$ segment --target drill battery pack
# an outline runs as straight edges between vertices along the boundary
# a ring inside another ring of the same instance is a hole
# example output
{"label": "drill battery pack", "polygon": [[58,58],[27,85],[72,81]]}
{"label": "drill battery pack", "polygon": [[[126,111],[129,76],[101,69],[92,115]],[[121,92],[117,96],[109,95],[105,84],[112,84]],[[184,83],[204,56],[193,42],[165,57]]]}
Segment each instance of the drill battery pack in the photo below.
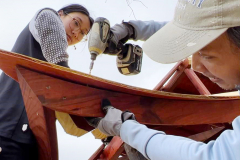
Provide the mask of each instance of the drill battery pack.
{"label": "drill battery pack", "polygon": [[142,63],[142,59],[143,53],[142,48],[137,45],[129,44],[125,44],[120,56],[117,57],[117,66],[120,73],[124,75],[135,75],[140,73],[141,71]]}

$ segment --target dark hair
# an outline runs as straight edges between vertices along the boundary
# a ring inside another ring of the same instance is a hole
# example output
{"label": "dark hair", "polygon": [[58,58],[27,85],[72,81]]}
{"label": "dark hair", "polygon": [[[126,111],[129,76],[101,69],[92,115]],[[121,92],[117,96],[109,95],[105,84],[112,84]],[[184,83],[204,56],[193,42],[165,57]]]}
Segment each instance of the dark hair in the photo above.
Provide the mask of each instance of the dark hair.
{"label": "dark hair", "polygon": [[90,24],[90,28],[91,28],[94,22],[93,18],[90,16],[89,12],[84,6],[77,4],[73,4],[66,6],[60,9],[58,12],[62,10],[63,10],[64,15],[65,14],[68,14],[74,12],[80,12],[84,14],[89,17]]}
{"label": "dark hair", "polygon": [[236,26],[238,27],[233,27],[228,29],[227,32],[229,38],[239,49],[240,47],[240,26]]}

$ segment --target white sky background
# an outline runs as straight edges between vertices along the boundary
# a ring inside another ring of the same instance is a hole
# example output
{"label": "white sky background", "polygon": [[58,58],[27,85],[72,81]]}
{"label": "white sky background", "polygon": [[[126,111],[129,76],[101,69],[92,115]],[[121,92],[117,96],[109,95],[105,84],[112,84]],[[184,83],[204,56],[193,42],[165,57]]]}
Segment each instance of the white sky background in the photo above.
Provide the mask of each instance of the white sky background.
{"label": "white sky background", "polygon": [[[0,13],[1,17],[0,22],[0,48],[9,51],[11,50],[18,36],[23,29],[29,22],[36,12],[40,9],[46,7],[50,7],[56,10],[67,4],[76,3],[83,4],[91,13],[94,18],[99,17],[104,17],[108,19],[112,26],[117,23],[119,23],[123,20],[126,21],[135,19],[130,8],[127,4],[127,1],[129,1],[137,20],[169,21],[173,18],[174,8],[177,0],[141,0],[141,2],[132,0],[75,0],[76,1],[68,0],[0,0]],[[157,84],[168,72],[173,66],[173,64],[167,65],[159,64],[151,60],[144,53],[143,58],[142,72],[138,75],[132,76],[124,76],[119,73],[116,66],[116,57],[112,56],[104,55],[99,56],[95,62],[94,67],[92,71],[92,75],[117,82],[148,89],[153,89]],[[64,160],[68,159],[75,160],[87,160],[101,144],[100,140],[95,140],[91,134],[87,134],[81,137],[77,138],[66,134],[58,122],[57,127],[59,147],[59,154],[60,160]],[[69,62],[70,68],[85,73],[89,73],[90,55],[88,51],[87,42],[82,42],[76,45],[77,49],[76,51],[72,46],[67,49],[70,57]],[[138,42],[130,41],[130,42],[141,46],[143,42]]]}

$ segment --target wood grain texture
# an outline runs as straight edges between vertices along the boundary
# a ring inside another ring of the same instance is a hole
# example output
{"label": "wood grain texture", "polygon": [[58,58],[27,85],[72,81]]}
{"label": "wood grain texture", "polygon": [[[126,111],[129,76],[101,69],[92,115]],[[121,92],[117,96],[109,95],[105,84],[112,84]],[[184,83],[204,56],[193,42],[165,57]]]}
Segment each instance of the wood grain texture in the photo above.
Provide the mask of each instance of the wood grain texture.
{"label": "wood grain texture", "polygon": [[116,136],[115,136],[103,151],[101,155],[99,156],[99,160],[117,160],[118,158],[124,150],[124,143],[121,139],[120,137]]}
{"label": "wood grain texture", "polygon": [[220,132],[221,132],[226,128],[224,127],[217,127],[217,128],[210,130],[204,132],[189,136],[188,138],[198,141],[202,141],[203,142],[207,140]]}
{"label": "wood grain texture", "polygon": [[167,134],[171,135],[175,135],[180,136],[187,137],[198,134],[199,133],[205,132],[219,127],[225,126],[225,124],[221,123],[217,124],[209,124],[191,125],[158,125],[146,125],[150,128],[157,130],[163,131]]}
{"label": "wood grain texture", "polygon": [[143,96],[159,98],[172,99],[177,99],[196,100],[200,99],[205,100],[214,100],[239,99],[239,96],[223,97],[209,97],[205,96],[187,95],[173,93],[156,91],[135,87],[129,86],[124,84],[118,83],[93,76],[69,69],[70,68],[63,67],[33,58],[19,54],[2,50],[0,50],[0,68],[8,75],[17,81],[17,77],[15,68],[17,64],[18,65],[43,73],[47,75],[71,82],[95,88],[97,88],[117,92],[127,93],[129,94]]}
{"label": "wood grain texture", "polygon": [[[117,160],[121,159],[119,157],[122,153],[124,150],[124,143],[121,139],[121,138],[117,136],[116,135],[106,147],[105,146],[103,143],[97,150],[88,160]],[[127,160],[128,159],[126,156],[123,158]]]}
{"label": "wood grain texture", "polygon": [[197,90],[198,90],[201,95],[209,95],[211,94],[205,86],[194,72],[193,70],[189,69],[185,69],[184,72],[193,84]]}
{"label": "wood grain texture", "polygon": [[[159,89],[166,91],[172,91],[177,89],[181,81],[182,82],[194,85],[190,88],[185,86],[184,91],[179,92],[182,93],[188,93],[189,91],[193,93],[193,87],[198,93],[196,94],[206,95],[210,95],[210,93],[208,90],[193,70],[192,70],[186,67],[189,63],[187,59],[186,60],[175,65],[173,69],[166,75],[166,77],[171,78],[167,84]],[[216,135],[220,133],[224,130],[225,130],[225,126],[222,124],[220,124],[221,127],[214,128],[210,124],[208,125],[204,125],[194,126],[194,128],[190,130],[190,133],[185,129],[182,126],[181,128],[171,127],[170,128],[169,132],[174,132],[171,134],[177,135],[184,136],[197,141],[202,141],[202,142],[213,139],[212,138]],[[202,131],[198,131],[197,134],[193,134],[193,129],[199,128]],[[186,63],[185,67],[181,67],[183,64],[184,61]],[[187,77],[188,81],[185,80],[183,81],[183,77]],[[169,131],[164,129],[165,133]],[[203,129],[208,128],[208,130],[203,131],[205,130]],[[174,70],[175,68],[176,72],[174,74]],[[162,79],[164,80],[165,79],[166,81],[166,78]]]}
{"label": "wood grain texture", "polygon": [[36,95],[42,104],[44,106],[50,109],[74,115],[86,117],[100,117],[104,116],[100,108],[100,103],[103,98],[108,98],[111,102],[113,106],[122,110],[129,110],[133,112],[140,123],[155,125],[163,124],[176,125],[192,125],[203,124],[226,123],[230,122],[240,114],[240,100],[227,100],[223,101],[219,100],[210,101],[200,100],[185,100],[156,98],[144,96],[140,96],[123,93],[108,91],[89,87],[69,82],[48,76],[26,69],[19,67],[28,84]]}
{"label": "wood grain texture", "polygon": [[21,89],[25,105],[26,110],[28,117],[30,127],[34,134],[38,144],[39,156],[39,160],[58,160],[58,147],[55,122],[55,112],[47,108],[44,108],[41,103],[36,96],[27,83],[19,70],[17,68],[17,73],[19,82]]}
{"label": "wood grain texture", "polygon": [[105,146],[103,143],[94,153],[88,160],[99,160],[100,155],[102,154],[105,147]]}
{"label": "wood grain texture", "polygon": [[[200,80],[203,84],[202,86],[205,86],[210,93],[213,94],[228,92],[230,92],[228,90],[224,90],[214,83],[207,77],[201,74],[202,73],[194,72],[191,68],[191,64],[189,64],[189,59],[184,59],[186,60],[177,63],[168,73],[158,84],[154,89],[154,90],[158,90],[168,92],[178,93],[185,94],[197,95],[201,95],[197,89],[196,88],[196,87],[191,80],[193,80],[196,78],[191,79],[186,75],[189,73],[184,73],[185,69],[188,69],[192,71]],[[230,91],[236,91],[236,89],[234,89]],[[194,81],[194,83],[199,83],[196,81]],[[216,95],[214,96],[218,96],[220,95]],[[197,87],[199,86],[198,84]]]}
{"label": "wood grain texture", "polygon": [[[82,118],[81,120],[77,117],[99,117],[104,115],[100,109],[100,103],[102,98],[109,98],[113,106],[122,110],[131,110],[136,116],[138,121],[149,126],[156,126],[164,131],[164,127],[168,126],[169,131],[175,133],[181,131],[177,129],[173,126],[205,125],[219,123],[229,123],[240,114],[240,103],[239,96],[231,97],[218,97],[198,96],[178,94],[166,92],[153,91],[126,85],[106,80],[75,71],[59,66],[35,59],[6,51],[0,50],[0,68],[7,74],[19,82],[21,86],[28,115],[30,122],[30,126],[37,138],[40,147],[39,151],[41,160],[50,157],[57,160],[57,144],[55,131],[55,119],[52,111],[54,110],[71,114],[75,119],[74,121],[80,129],[84,122]],[[18,68],[18,73],[16,73],[16,66],[24,66]],[[186,130],[181,134],[187,134]],[[54,128],[50,131],[49,128]]]}
{"label": "wood grain texture", "polygon": [[[177,81],[179,77],[189,65],[189,63],[188,59],[183,60],[185,61],[181,61],[176,64],[168,73],[154,88],[153,90],[161,90],[166,91],[170,90],[168,89],[163,85],[171,78],[172,81],[171,82],[172,85]],[[170,84],[167,85],[170,86]],[[175,77],[172,77],[173,76]]]}

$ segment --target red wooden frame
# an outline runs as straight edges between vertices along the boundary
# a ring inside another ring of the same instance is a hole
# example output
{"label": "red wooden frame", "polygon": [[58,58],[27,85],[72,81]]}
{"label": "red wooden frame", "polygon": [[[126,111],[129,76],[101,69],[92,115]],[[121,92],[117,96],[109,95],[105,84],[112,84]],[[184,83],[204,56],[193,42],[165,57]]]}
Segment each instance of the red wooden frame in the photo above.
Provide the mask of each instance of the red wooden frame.
{"label": "red wooden frame", "polygon": [[[145,124],[149,127],[155,129],[160,129],[168,133],[187,137],[198,140],[205,141],[213,139],[225,129],[230,128],[229,124],[238,114],[240,110],[240,102],[239,97],[217,97],[195,96],[153,91],[120,84],[78,72],[72,70],[18,54],[0,50],[0,68],[7,74],[19,82],[22,92],[30,126],[38,142],[40,160],[58,160],[58,154],[54,111],[60,111],[70,114],[78,127],[88,130],[92,128],[84,124],[83,117],[99,117],[104,115],[100,108],[100,103],[102,98],[109,98],[114,106],[122,110],[130,110],[135,114],[139,122]],[[214,88],[208,93],[206,87],[203,86],[208,83],[205,78],[203,83],[199,80],[193,71],[189,68],[188,59],[175,66],[171,71],[155,89],[166,90],[173,92],[187,84],[182,84],[182,79],[188,80],[195,90],[193,91],[202,94],[208,94],[216,89]],[[122,142],[119,138],[115,138],[106,148],[103,146],[94,154],[97,156],[105,156],[105,159],[116,159],[122,151]],[[192,94],[192,88],[185,87],[184,93],[190,91]],[[196,111],[202,111],[199,115]],[[228,115],[224,114],[228,111]]]}

